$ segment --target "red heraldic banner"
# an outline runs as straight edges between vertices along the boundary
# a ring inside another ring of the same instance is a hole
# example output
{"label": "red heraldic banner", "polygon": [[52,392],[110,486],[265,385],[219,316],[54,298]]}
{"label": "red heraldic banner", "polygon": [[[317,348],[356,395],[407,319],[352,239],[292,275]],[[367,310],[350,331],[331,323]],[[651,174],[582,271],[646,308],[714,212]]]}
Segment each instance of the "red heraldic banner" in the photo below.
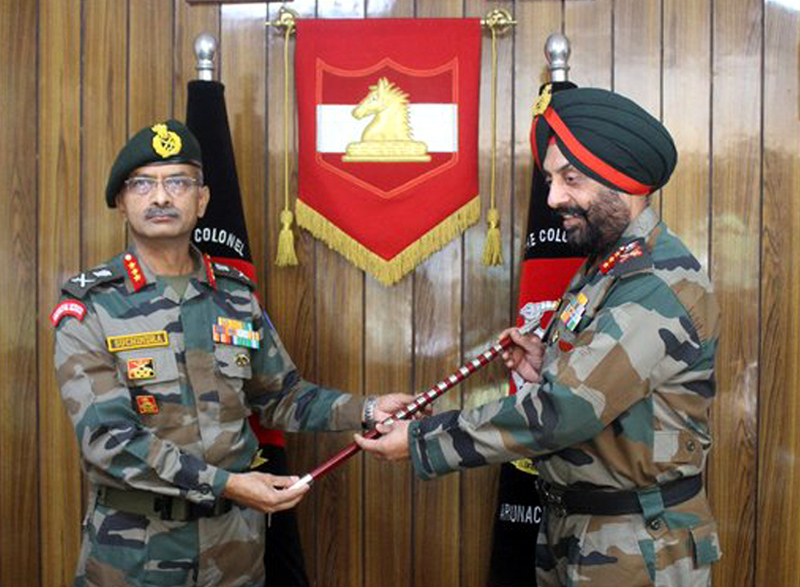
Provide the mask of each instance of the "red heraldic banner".
{"label": "red heraldic banner", "polygon": [[480,73],[481,26],[479,19],[411,19],[321,20],[310,19],[297,22],[296,81],[299,121],[299,193],[297,205],[297,223],[383,283],[391,285],[478,220],[479,213],[477,152]]}

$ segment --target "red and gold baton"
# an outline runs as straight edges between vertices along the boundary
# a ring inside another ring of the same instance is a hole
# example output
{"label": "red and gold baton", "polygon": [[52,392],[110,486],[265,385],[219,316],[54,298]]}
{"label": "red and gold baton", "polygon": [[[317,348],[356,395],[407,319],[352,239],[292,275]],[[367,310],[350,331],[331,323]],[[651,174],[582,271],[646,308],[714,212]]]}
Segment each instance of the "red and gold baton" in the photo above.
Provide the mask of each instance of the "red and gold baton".
{"label": "red and gold baton", "polygon": [[[451,375],[420,395],[412,402],[392,416],[382,421],[382,425],[391,425],[394,421],[409,419],[434,401],[443,394],[495,359],[504,350],[512,344],[511,338],[507,335],[487,350],[461,367]],[[318,480],[362,449],[354,442],[337,454],[305,475],[289,488],[291,489],[305,485],[309,485]],[[518,329],[521,334],[526,334],[538,328],[542,315],[547,311],[555,310],[555,302],[548,302],[543,304],[538,316]],[[383,435],[376,429],[368,430],[363,436],[366,439],[374,439]],[[536,332],[541,336],[540,331]]]}

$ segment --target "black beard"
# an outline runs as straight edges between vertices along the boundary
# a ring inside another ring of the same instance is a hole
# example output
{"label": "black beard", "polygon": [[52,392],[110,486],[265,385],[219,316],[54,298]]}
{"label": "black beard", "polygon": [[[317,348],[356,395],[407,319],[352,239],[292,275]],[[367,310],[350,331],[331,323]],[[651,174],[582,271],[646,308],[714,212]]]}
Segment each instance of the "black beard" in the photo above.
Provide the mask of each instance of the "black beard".
{"label": "black beard", "polygon": [[601,255],[617,242],[630,222],[630,213],[617,192],[609,189],[600,193],[595,201],[585,209],[577,207],[566,207],[558,209],[559,215],[571,214],[584,220],[567,230],[567,239],[575,252],[581,256],[597,256]]}

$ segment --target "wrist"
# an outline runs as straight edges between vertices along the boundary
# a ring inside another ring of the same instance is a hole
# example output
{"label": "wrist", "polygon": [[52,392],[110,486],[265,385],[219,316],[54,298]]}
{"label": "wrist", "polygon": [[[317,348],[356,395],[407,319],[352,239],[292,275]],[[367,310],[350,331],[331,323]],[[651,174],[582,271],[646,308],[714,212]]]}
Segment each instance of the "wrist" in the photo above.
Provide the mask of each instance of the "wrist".
{"label": "wrist", "polygon": [[374,428],[376,424],[375,417],[375,413],[377,402],[377,396],[370,396],[365,399],[362,414],[362,425],[364,429],[370,429]]}

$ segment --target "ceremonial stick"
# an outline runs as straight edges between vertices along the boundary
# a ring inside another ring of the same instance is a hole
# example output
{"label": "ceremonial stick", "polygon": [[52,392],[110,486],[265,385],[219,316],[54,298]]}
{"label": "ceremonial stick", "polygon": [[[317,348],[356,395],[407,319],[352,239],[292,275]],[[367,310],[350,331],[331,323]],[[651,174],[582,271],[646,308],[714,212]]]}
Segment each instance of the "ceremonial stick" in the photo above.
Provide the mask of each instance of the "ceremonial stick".
{"label": "ceremonial stick", "polygon": [[[454,373],[417,397],[413,402],[380,423],[388,426],[397,420],[404,420],[413,416],[430,404],[447,391],[486,365],[494,359],[505,349],[511,345],[512,341],[509,336],[505,336],[500,341],[478,356],[462,366]],[[362,449],[354,442],[337,454],[305,475],[289,488],[291,489],[313,483]],[[555,307],[543,306],[535,319],[526,321],[525,325],[519,328],[520,334],[526,334],[538,328],[542,314],[546,311],[555,309]],[[376,428],[366,432],[363,437],[367,439],[375,439],[382,435]]]}

